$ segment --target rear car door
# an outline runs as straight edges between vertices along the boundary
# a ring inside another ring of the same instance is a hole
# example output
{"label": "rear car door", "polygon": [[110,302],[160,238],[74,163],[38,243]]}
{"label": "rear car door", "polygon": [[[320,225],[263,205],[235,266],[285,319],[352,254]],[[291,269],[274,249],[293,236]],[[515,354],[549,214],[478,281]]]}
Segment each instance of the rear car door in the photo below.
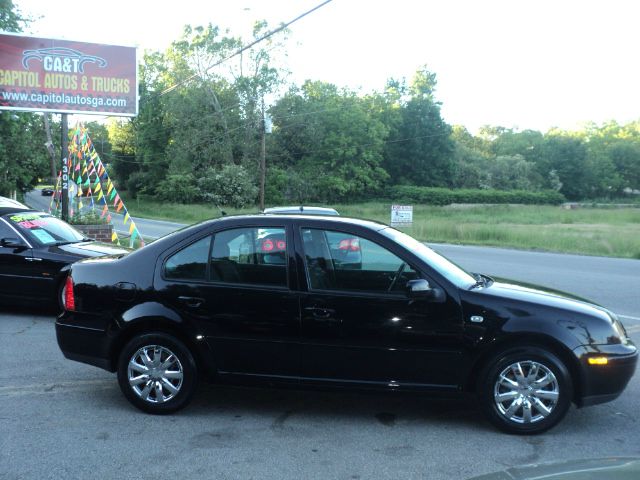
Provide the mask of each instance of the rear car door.
{"label": "rear car door", "polygon": [[197,324],[198,331],[202,332],[212,352],[217,370],[222,375],[252,377],[278,377],[295,381],[299,371],[299,352],[295,343],[299,335],[299,308],[297,294],[291,290],[288,231],[284,225],[266,225],[240,226],[217,231],[197,239],[167,257],[162,266],[162,274],[156,287],[165,302],[178,311],[182,317]]}
{"label": "rear car door", "polygon": [[[345,230],[322,228],[311,228],[301,225],[297,237],[304,255],[307,291],[301,293],[302,328],[301,333],[303,375],[312,381],[337,384],[348,382],[356,384],[394,387],[455,389],[460,383],[462,318],[458,303],[451,298],[441,303],[437,303],[409,298],[405,291],[407,281],[425,277],[405,259],[373,240],[374,234],[366,236]],[[432,286],[438,286],[430,279]]]}

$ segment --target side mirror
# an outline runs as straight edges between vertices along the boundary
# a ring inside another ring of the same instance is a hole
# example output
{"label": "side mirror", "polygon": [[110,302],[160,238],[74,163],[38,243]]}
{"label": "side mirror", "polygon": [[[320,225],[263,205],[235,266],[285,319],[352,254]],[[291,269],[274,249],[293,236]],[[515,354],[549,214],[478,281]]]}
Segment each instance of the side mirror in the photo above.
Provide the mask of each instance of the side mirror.
{"label": "side mirror", "polygon": [[446,299],[446,295],[443,289],[439,287],[432,287],[426,279],[415,279],[407,282],[407,290],[409,297],[416,299],[422,299],[437,303],[443,303]]}
{"label": "side mirror", "polygon": [[0,245],[1,247],[10,248],[26,248],[27,246],[21,239],[12,237],[6,237],[8,238],[4,238],[0,239]]}

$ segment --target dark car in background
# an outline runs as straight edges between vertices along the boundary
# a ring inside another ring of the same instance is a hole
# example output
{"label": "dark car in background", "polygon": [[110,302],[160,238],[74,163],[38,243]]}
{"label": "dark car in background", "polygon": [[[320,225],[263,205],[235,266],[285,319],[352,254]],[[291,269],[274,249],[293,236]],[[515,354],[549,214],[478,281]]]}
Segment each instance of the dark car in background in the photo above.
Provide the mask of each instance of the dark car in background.
{"label": "dark car in background", "polygon": [[201,372],[219,382],[300,386],[341,387],[448,394],[472,393],[491,422],[508,433],[539,433],[561,421],[572,403],[583,406],[614,400],[623,391],[636,368],[638,352],[613,312],[570,295],[466,272],[415,239],[384,224],[341,217],[290,215],[254,215],[220,218],[180,230],[125,256],[83,260],[71,266],[64,294],[65,310],[56,321],[57,341],[65,357],[116,372],[120,388],[130,403],[147,412],[161,414],[176,411],[190,402]]}
{"label": "dark car in background", "polygon": [[128,250],[97,242],[85,237],[71,226],[57,218],[48,214],[34,210],[16,201],[0,197],[0,304],[22,304],[31,305],[41,303],[45,306],[58,305],[63,286],[65,275],[61,274],[62,268],[82,258],[125,253]]}

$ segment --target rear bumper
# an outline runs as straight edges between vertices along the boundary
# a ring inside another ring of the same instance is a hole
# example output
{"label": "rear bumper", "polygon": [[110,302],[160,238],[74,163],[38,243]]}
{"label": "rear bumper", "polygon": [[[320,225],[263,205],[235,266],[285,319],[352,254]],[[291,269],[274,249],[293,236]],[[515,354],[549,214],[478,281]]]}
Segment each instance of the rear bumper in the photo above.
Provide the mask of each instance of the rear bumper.
{"label": "rear bumper", "polygon": [[110,341],[107,329],[96,326],[93,318],[83,319],[83,316],[70,312],[65,312],[58,317],[55,324],[57,341],[60,349],[66,358],[99,367],[109,371],[114,371],[110,355]]}
{"label": "rear bumper", "polygon": [[[579,358],[582,372],[582,385],[579,398],[576,399],[576,404],[580,407],[589,406],[614,400],[623,392],[636,369],[638,361],[638,350],[630,340],[627,344],[587,346],[580,347],[574,351]],[[597,357],[607,357],[607,365],[592,365],[588,363],[588,358]]]}

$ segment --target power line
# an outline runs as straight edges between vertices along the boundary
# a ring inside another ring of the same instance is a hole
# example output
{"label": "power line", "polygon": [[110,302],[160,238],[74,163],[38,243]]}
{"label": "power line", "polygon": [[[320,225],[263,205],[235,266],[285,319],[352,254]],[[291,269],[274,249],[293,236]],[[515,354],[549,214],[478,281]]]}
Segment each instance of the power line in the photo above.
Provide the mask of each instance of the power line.
{"label": "power line", "polygon": [[[271,31],[247,45],[242,47],[233,53],[210,66],[205,71],[205,73],[213,68],[238,55],[277,33],[285,29],[289,26],[325,5],[331,2],[333,0],[326,0],[288,22],[281,24],[281,26]],[[196,73],[190,76],[160,92],[160,97],[174,90],[180,86],[190,81],[199,76],[200,74]]]}

